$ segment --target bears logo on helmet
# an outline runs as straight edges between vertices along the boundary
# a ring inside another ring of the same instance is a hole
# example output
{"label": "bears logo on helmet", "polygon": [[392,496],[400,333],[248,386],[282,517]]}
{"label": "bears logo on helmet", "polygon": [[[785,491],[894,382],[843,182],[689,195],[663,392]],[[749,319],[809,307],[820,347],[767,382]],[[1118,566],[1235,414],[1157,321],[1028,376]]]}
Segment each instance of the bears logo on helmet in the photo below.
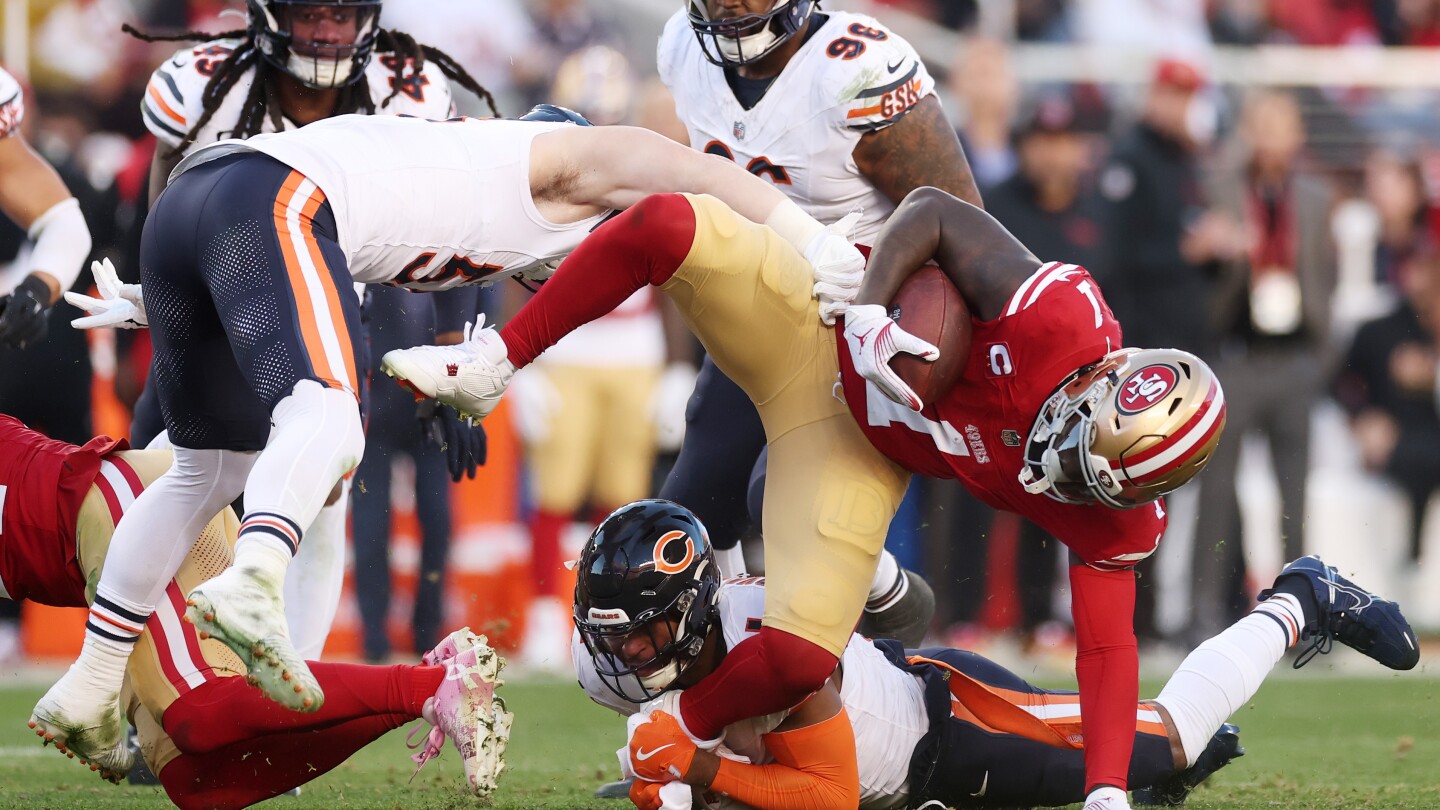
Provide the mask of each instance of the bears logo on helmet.
{"label": "bears logo on helmet", "polygon": [[582,550],[578,566],[574,605],[574,621],[603,684],[624,700],[640,704],[664,692],[694,663],[716,623],[720,577],[705,528],[689,510],[671,502],[657,499],[639,501],[617,509],[600,524]]}

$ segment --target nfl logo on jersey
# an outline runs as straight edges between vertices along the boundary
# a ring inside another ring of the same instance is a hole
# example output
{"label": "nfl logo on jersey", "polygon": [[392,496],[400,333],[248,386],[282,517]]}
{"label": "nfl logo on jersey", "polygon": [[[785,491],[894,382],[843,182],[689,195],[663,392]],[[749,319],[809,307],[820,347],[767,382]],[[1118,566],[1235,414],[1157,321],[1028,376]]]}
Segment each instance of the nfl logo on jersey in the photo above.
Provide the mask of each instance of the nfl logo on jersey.
{"label": "nfl logo on jersey", "polygon": [[745,123],[741,121],[734,121],[732,130],[734,137],[738,140],[743,140],[745,135]]}

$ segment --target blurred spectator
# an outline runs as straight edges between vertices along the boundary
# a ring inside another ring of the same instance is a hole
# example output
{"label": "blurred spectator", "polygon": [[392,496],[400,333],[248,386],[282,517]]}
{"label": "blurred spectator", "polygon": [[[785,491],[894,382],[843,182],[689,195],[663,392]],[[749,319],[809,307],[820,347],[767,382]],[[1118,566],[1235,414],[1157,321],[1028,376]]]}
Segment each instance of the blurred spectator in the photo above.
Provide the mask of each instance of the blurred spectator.
{"label": "blurred spectator", "polygon": [[1064,42],[1072,40],[1074,36],[1069,5],[1065,0],[1015,0],[1015,31],[1017,39],[1023,41],[1050,42]]}
{"label": "blurred spectator", "polygon": [[[391,600],[392,502],[413,499],[420,530],[420,550],[412,618],[413,650],[417,655],[429,651],[439,641],[446,565],[451,534],[450,481],[444,453],[425,438],[417,420],[417,406],[413,396],[378,373],[380,358],[388,351],[433,342],[434,310],[431,296],[376,285],[368,288],[365,315],[370,340],[371,376],[383,382],[371,387],[365,452],[354,479],[351,497],[353,504],[354,583],[363,626],[363,652],[367,663],[383,663],[391,653],[388,623]],[[407,459],[413,466],[413,493],[392,493],[393,479],[407,480],[408,475],[393,476],[396,463]]]}
{"label": "blurred spectator", "polygon": [[950,93],[959,104],[959,134],[977,184],[982,192],[1011,176],[1016,169],[1017,160],[1011,141],[1011,127],[1019,93],[1018,84],[1012,68],[1008,46],[999,40],[984,38],[971,38],[960,53],[950,73]]}
{"label": "blurred spectator", "polygon": [[[1034,99],[1021,119],[1016,138],[1020,171],[986,193],[986,208],[1042,261],[1059,261],[1096,268],[1101,245],[1101,202],[1087,183],[1090,157],[1077,105],[1068,93],[1047,92]],[[1038,631],[1052,616],[1051,603],[1062,546],[1029,521],[1021,520],[1018,537],[1017,572],[1023,641],[1027,649],[1032,648]]]}
{"label": "blurred spectator", "polygon": [[[1243,614],[1247,600],[1228,586],[1244,568],[1242,549],[1235,536],[1239,523],[1235,475],[1241,448],[1249,434],[1265,435],[1281,496],[1282,559],[1294,559],[1305,553],[1304,523],[1311,409],[1325,385],[1333,353],[1329,338],[1332,296],[1336,282],[1335,250],[1329,229],[1334,198],[1328,182],[1306,170],[1302,161],[1306,138],[1298,102],[1291,92],[1255,89],[1244,101],[1238,137],[1213,181],[1210,198],[1226,218],[1242,223],[1246,249],[1237,256],[1223,256],[1227,250],[1212,251],[1218,276],[1213,316],[1223,347],[1211,364],[1226,388],[1228,425],[1203,480],[1193,566],[1192,638],[1206,638]],[[1213,239],[1233,245],[1233,233]]]}
{"label": "blurred spectator", "polygon": [[1436,254],[1435,236],[1428,227],[1429,207],[1419,166],[1413,162],[1403,160],[1392,151],[1376,149],[1367,160],[1364,169],[1365,196],[1379,216],[1379,231],[1375,249],[1375,281],[1400,290],[1400,280],[1411,262],[1432,260]]}
{"label": "blurred spectator", "polygon": [[1207,357],[1211,348],[1206,333],[1206,312],[1200,304],[1207,297],[1207,278],[1201,265],[1220,255],[1229,258],[1240,249],[1234,228],[1227,230],[1204,215],[1204,196],[1198,159],[1213,134],[1213,110],[1203,92],[1204,80],[1197,68],[1185,61],[1166,58],[1157,63],[1140,121],[1117,138],[1110,159],[1100,175],[1099,189],[1107,204],[1102,223],[1106,260],[1099,264],[1097,273],[1129,345],[1174,347]]}
{"label": "blurred spectator", "polygon": [[[1201,264],[1209,258],[1189,255],[1184,250],[1187,226],[1202,220],[1204,197],[1198,156],[1211,140],[1213,116],[1200,71],[1190,62],[1168,57],[1156,63],[1139,122],[1118,137],[1109,160],[1100,175],[1099,188],[1104,200],[1102,223],[1104,259],[1092,267],[1122,328],[1126,345],[1174,347],[1208,358],[1212,345],[1207,336],[1205,304],[1210,282]],[[1160,634],[1155,623],[1156,569],[1162,554],[1145,559],[1138,567],[1136,631],[1143,638],[1157,638]],[[1172,527],[1193,521],[1193,496],[1180,493],[1168,500]]]}
{"label": "blurred spectator", "polygon": [[1285,0],[1269,3],[1269,13],[1272,25],[1281,35],[1271,37],[1272,41],[1289,42],[1301,45],[1326,46],[1349,45],[1379,45],[1382,39],[1374,8],[1385,4],[1367,0]]}
{"label": "blurred spectator", "polygon": [[1335,395],[1350,416],[1350,422],[1364,469],[1386,476],[1406,494],[1412,510],[1408,550],[1410,562],[1419,561],[1425,513],[1429,498],[1440,485],[1440,419],[1434,398],[1440,329],[1440,257],[1432,249],[1404,265],[1398,282],[1405,295],[1394,312],[1360,325],[1337,376]]}

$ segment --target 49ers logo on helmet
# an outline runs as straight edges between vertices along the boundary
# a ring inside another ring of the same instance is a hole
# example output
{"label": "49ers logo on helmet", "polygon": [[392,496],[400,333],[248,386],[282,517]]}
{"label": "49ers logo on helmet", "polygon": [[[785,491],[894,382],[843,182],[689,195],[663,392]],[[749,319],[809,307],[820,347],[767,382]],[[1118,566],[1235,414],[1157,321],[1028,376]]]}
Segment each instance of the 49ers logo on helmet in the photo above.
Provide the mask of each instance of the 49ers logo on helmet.
{"label": "49ers logo on helmet", "polygon": [[1179,376],[1176,369],[1168,365],[1157,364],[1147,366],[1132,373],[1121,383],[1116,398],[1117,408],[1122,414],[1131,415],[1144,411],[1161,400],[1176,387]]}
{"label": "49ers logo on helmet", "polygon": [[657,540],[654,549],[655,570],[665,574],[674,574],[682,572],[694,561],[696,554],[693,540],[684,532],[676,530],[667,532]]}

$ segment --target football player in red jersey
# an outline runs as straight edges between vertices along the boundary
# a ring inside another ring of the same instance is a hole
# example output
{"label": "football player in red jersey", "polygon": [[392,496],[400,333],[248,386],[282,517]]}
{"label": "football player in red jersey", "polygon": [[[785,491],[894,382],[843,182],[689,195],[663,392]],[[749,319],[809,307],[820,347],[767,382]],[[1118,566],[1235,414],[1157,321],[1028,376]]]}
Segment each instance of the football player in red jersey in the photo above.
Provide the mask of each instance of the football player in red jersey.
{"label": "football player in red jersey", "polygon": [[[185,590],[230,565],[238,521],[228,506],[204,528],[154,614],[144,621],[135,654],[130,657],[124,686],[116,698],[138,728],[140,751],[175,805],[184,808],[242,808],[293,789],[338,765],[363,746],[407,722],[423,717],[435,724],[420,762],[438,753],[446,735],[457,743],[473,793],[488,795],[501,767],[510,718],[494,695],[503,661],[467,628],[453,634],[426,657],[423,666],[376,667],[312,662],[311,667],[331,697],[318,713],[295,714],[269,701],[245,682],[246,668],[228,648],[183,621]],[[63,607],[87,607],[100,600],[94,592],[115,525],[141,492],[172,464],[169,450],[129,450],[126,442],[99,436],[82,447],[48,439],[8,416],[0,417],[0,597]],[[86,764],[116,782],[133,760],[122,741],[113,755]],[[37,734],[73,757],[65,744],[37,728]]]}
{"label": "football player in red jersey", "polygon": [[[770,461],[764,515],[767,588],[763,625],[747,649],[737,649],[711,674],[665,707],[688,737],[707,745],[734,721],[793,708],[826,682],[856,623],[888,524],[912,472],[959,478],[976,496],[1029,518],[1067,543],[1082,563],[1071,567],[1089,810],[1127,809],[1126,768],[1133,746],[1130,712],[1138,697],[1132,564],[1153,552],[1166,523],[1159,497],[1189,481],[1203,467],[1223,428],[1224,400],[1218,381],[1203,361],[1180,351],[1121,349],[1121,330],[1083,268],[1040,261],[986,212],[934,188],[912,191],[882,230],[860,289],[846,312],[843,342],[822,323],[810,300],[812,275],[784,240],[705,195],[653,195],[597,228],[503,330],[477,329],[428,377],[454,376],[464,387],[417,387],[466,413],[482,416],[493,410],[516,371],[565,334],[617,306],[642,285],[656,285],[672,299],[718,365],[756,402],[767,433]],[[906,278],[933,258],[953,281],[971,308],[974,345],[962,377],[927,410],[887,364],[899,350],[934,359],[940,350],[899,329],[885,309]],[[1340,633],[1362,651],[1393,669],[1410,669],[1419,659],[1413,632],[1378,609]],[[1312,587],[1335,603],[1338,581],[1319,574],[1282,579],[1276,589]],[[394,372],[394,355],[417,361],[430,347],[389,353],[381,366]]]}

